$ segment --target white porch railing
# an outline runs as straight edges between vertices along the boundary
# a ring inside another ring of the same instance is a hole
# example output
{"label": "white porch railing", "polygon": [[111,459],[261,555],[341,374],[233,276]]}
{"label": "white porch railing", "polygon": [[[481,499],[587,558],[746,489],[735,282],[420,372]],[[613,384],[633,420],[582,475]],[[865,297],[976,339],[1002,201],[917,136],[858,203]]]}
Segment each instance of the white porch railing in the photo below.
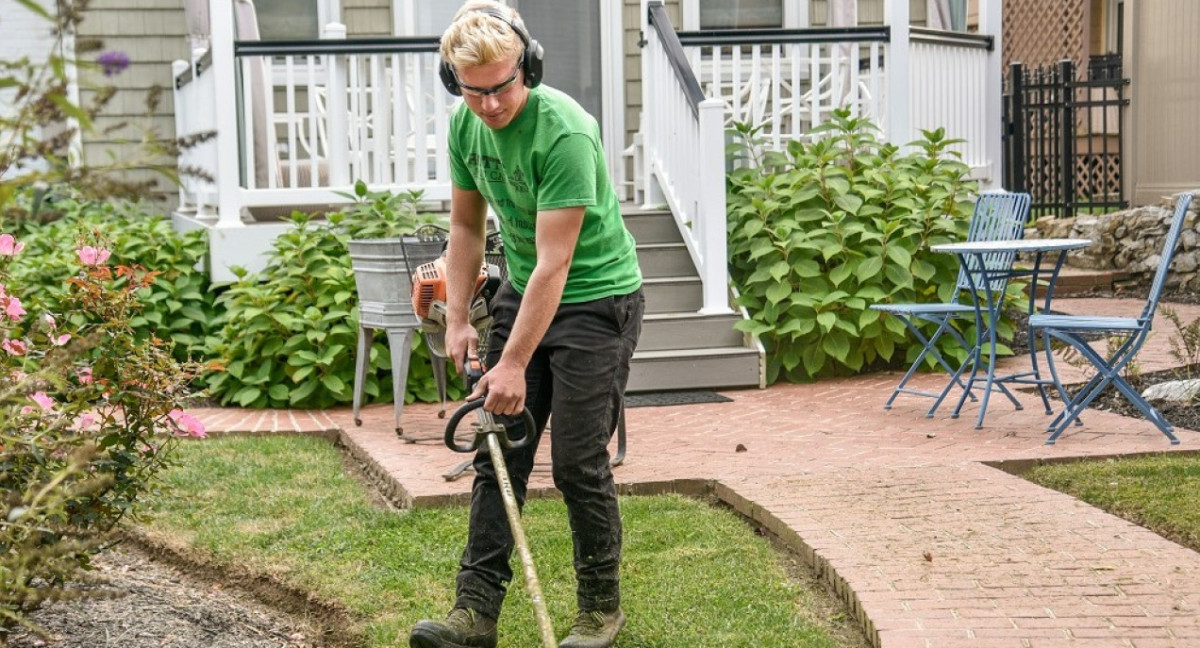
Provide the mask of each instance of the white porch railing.
{"label": "white porch railing", "polygon": [[[190,150],[180,158],[180,165],[195,165],[214,175],[216,184],[188,180],[180,190],[183,208],[195,207],[198,216],[218,216],[219,226],[240,226],[242,208],[293,205],[315,205],[345,202],[336,192],[349,192],[359,179],[373,188],[397,190],[423,189],[428,200],[450,199],[449,163],[445,149],[449,118],[457,100],[444,91],[437,77],[437,38],[346,39],[343,25],[329,25],[325,39],[310,41],[239,41],[232,43],[234,74],[223,76],[202,65],[177,62],[175,90],[177,133],[182,136],[213,129],[226,136],[219,123],[222,110],[236,114],[236,166],[222,163],[217,142]],[[233,190],[237,198],[232,203],[217,201],[217,193]]]}
{"label": "white porch railing", "polygon": [[660,2],[649,8],[650,28],[645,30],[643,98],[644,106],[642,128],[645,178],[644,193],[649,204],[667,203],[703,282],[703,313],[731,312],[728,293],[727,238],[725,222],[724,103],[717,99],[705,99],[698,83],[684,59],[684,54]]}
{"label": "white porch railing", "polygon": [[913,29],[911,39],[911,120],[914,128],[930,130],[944,126],[949,137],[967,140],[953,148],[963,154],[963,161],[972,168],[974,176],[981,179],[991,179],[1000,173],[999,151],[989,151],[994,131],[999,132],[1000,124],[989,121],[988,102],[991,98],[987,90],[989,81],[988,68],[991,57],[992,42],[986,37],[933,30]]}
{"label": "white porch railing", "polygon": [[719,99],[726,105],[725,126],[739,121],[763,127],[759,134],[771,148],[779,149],[792,139],[805,138],[811,129],[828,121],[834,109],[847,107],[854,116],[868,116],[878,120],[883,114],[883,91],[886,86],[883,70],[883,53],[888,37],[888,29],[854,28],[789,30],[718,30],[679,33],[680,42],[706,96]]}

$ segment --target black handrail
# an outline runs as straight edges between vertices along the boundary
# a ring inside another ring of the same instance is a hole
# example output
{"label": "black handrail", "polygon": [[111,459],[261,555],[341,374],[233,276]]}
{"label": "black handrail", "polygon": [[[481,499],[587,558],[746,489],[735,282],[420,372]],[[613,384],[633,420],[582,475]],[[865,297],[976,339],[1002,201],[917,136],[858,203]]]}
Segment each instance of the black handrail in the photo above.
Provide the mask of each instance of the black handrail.
{"label": "black handrail", "polygon": [[438,51],[439,37],[373,37],[371,38],[282,40],[239,40],[234,42],[234,57],[259,56],[334,55],[357,54],[434,53]]}
{"label": "black handrail", "polygon": [[677,78],[682,85],[690,107],[694,115],[698,118],[699,114],[699,104],[706,98],[687,60],[679,39],[672,25],[661,0],[652,0],[648,5],[648,14],[649,24],[654,28],[662,42],[668,58]]}
{"label": "black handrail", "polygon": [[953,31],[913,27],[911,31],[911,41],[916,42],[957,46],[967,48],[994,50],[994,37],[990,35],[984,35]]}
{"label": "black handrail", "polygon": [[793,29],[771,28],[747,29],[714,29],[679,32],[678,37],[682,44],[688,46],[710,46],[733,45],[826,43],[837,42],[888,42],[890,37],[890,26],[871,26],[869,27],[846,27]]}

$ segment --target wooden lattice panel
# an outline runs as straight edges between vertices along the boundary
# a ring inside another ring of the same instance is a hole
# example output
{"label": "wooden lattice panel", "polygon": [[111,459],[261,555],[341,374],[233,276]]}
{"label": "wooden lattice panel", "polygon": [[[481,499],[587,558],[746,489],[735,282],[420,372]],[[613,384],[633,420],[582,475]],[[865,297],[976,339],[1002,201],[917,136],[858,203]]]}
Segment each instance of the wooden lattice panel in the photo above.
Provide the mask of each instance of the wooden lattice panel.
{"label": "wooden lattice panel", "polygon": [[1074,60],[1077,66],[1085,66],[1087,58],[1086,40],[1088,0],[1005,0],[1003,22],[1003,56],[1005,68],[1013,61],[1034,65],[1051,63],[1067,58]]}

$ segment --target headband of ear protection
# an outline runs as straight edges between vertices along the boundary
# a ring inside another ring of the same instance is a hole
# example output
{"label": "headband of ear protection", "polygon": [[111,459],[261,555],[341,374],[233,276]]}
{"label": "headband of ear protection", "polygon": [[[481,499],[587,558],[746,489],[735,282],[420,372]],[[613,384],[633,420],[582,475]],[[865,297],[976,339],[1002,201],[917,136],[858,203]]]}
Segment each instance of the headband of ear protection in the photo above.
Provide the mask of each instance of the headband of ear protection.
{"label": "headband of ear protection", "polygon": [[[536,40],[532,39],[524,27],[514,22],[501,9],[485,7],[476,9],[473,12],[485,13],[509,25],[512,30],[518,35],[525,47],[521,64],[524,75],[524,86],[533,88],[539,85],[542,79],[544,51],[542,46]],[[450,94],[456,96],[461,96],[462,92],[453,67],[442,58],[439,65],[439,76],[443,85]]]}

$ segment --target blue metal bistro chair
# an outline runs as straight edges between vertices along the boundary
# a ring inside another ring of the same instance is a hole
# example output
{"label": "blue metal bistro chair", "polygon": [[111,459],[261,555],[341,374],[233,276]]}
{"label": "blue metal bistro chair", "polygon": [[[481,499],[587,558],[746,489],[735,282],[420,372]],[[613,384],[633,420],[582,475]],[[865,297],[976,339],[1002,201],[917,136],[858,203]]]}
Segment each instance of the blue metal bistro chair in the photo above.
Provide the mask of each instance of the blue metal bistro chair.
{"label": "blue metal bistro chair", "polygon": [[[962,264],[957,278],[954,301],[939,303],[892,303],[872,304],[870,308],[888,313],[901,319],[923,347],[884,405],[885,410],[890,408],[901,393],[929,397],[937,399],[926,414],[927,418],[932,417],[950,389],[935,393],[918,390],[906,386],[918,369],[930,358],[952,376],[951,382],[966,390],[959,371],[953,369],[937,349],[936,345],[941,336],[948,333],[966,349],[973,349],[951,323],[958,318],[977,318],[977,306],[971,292],[982,287],[976,286],[967,266]],[[971,242],[1017,240],[1022,239],[1030,208],[1030,195],[1022,193],[990,192],[979,195],[971,218],[967,240]],[[1011,268],[1016,254],[985,254],[983,261],[992,270]],[[1003,296],[1007,286],[1007,276],[990,284],[994,294]],[[919,326],[928,321],[937,326],[931,335],[926,336]],[[1001,389],[1015,403],[1015,399],[1001,385]],[[977,398],[968,391],[966,395],[974,402]],[[994,322],[981,322],[986,326],[994,326]]]}
{"label": "blue metal bistro chair", "polygon": [[[1193,198],[1193,194],[1183,194],[1178,201],[1142,315],[1135,318],[1041,314],[1034,314],[1029,321],[1031,330],[1064,342],[1077,351],[1096,368],[1097,372],[1070,400],[1047,428],[1051,433],[1045,444],[1052,445],[1068,426],[1075,422],[1086,407],[1110,385],[1114,386],[1164,434],[1176,445],[1180,441],[1172,434],[1172,427],[1162,414],[1152,407],[1120,374],[1142,347],[1152,327],[1152,323],[1181,234],[1186,215]],[[1097,335],[1108,337],[1119,336],[1125,338],[1121,345],[1107,357],[1096,351],[1084,337]]]}

